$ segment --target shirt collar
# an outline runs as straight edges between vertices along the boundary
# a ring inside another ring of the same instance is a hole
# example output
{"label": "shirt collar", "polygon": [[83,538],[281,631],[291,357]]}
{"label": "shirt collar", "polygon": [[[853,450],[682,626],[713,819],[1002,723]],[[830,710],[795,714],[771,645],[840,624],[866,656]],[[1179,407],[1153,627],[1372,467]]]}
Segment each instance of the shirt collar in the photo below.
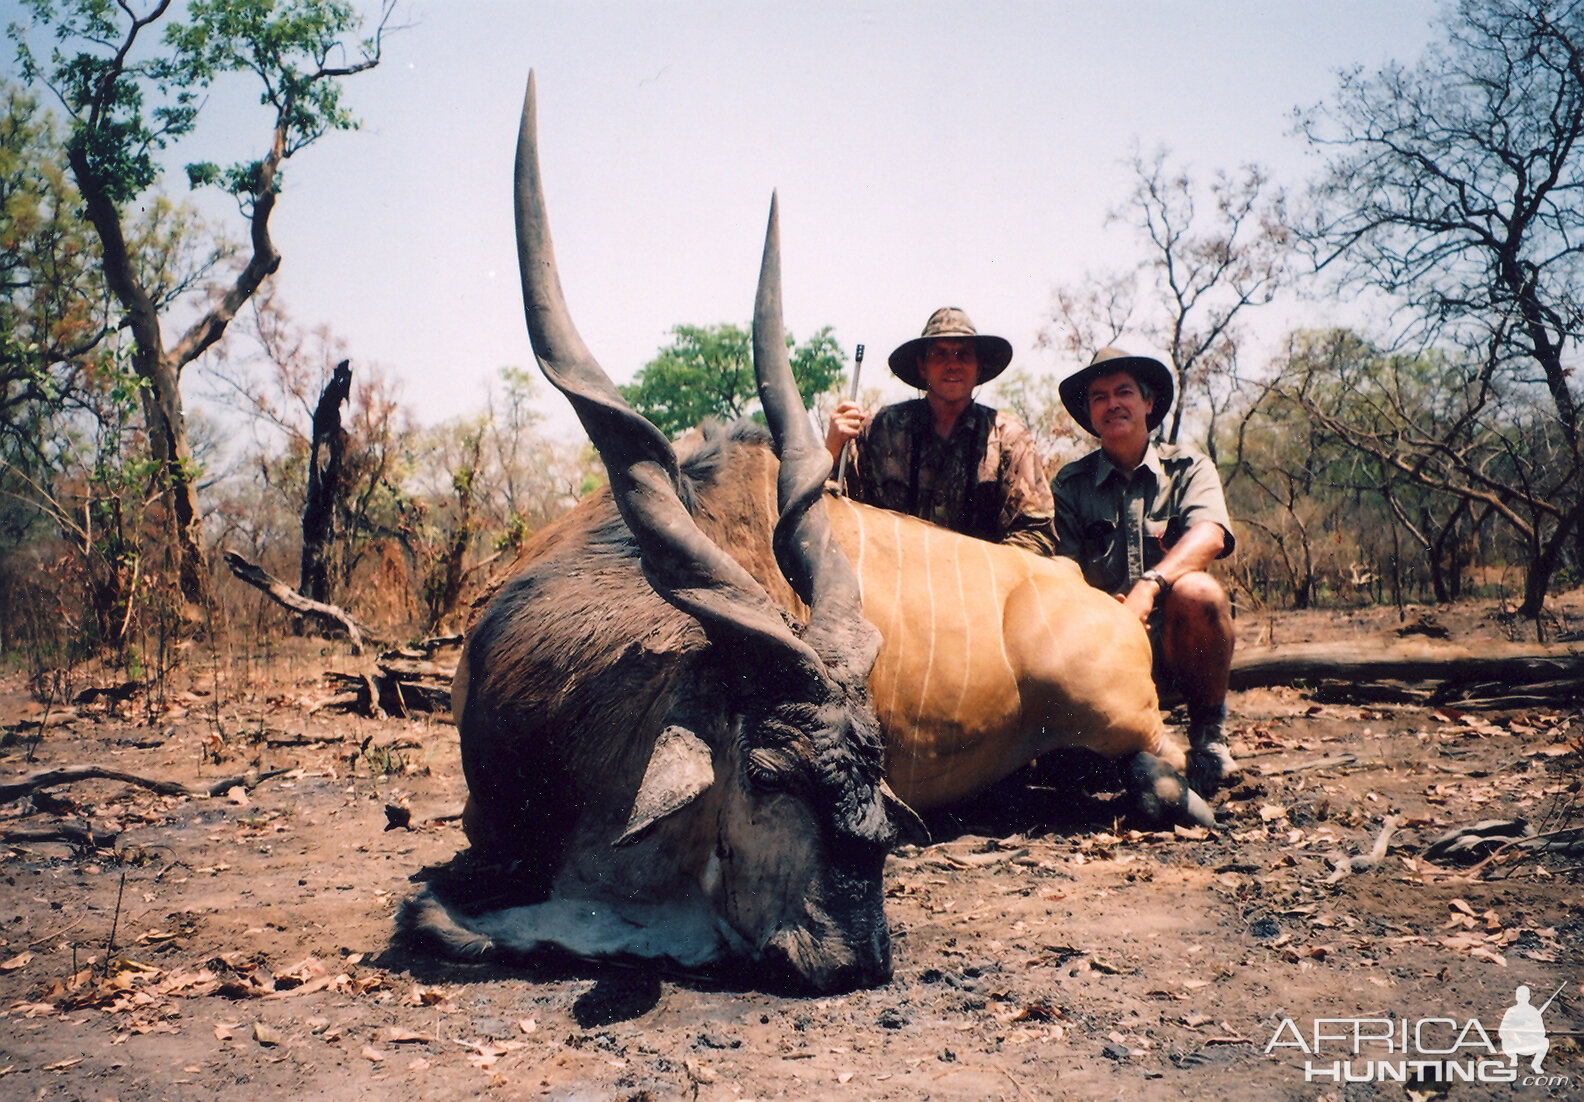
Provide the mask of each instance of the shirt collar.
{"label": "shirt collar", "polygon": [[[950,436],[941,443],[948,445],[965,434],[976,434],[982,418],[990,412],[989,408],[975,401],[971,401],[958,419]],[[927,432],[929,436],[934,437],[934,415],[926,397],[912,400],[914,405],[912,416],[914,429],[921,433]]]}
{"label": "shirt collar", "polygon": [[[1125,482],[1131,480],[1132,473],[1124,471],[1114,463],[1103,449],[1097,449],[1098,460],[1095,471],[1094,484],[1098,486],[1103,485],[1109,478],[1116,477]],[[1164,467],[1154,442],[1147,443],[1146,450],[1137,470],[1147,470],[1154,478],[1156,485],[1163,483]]]}

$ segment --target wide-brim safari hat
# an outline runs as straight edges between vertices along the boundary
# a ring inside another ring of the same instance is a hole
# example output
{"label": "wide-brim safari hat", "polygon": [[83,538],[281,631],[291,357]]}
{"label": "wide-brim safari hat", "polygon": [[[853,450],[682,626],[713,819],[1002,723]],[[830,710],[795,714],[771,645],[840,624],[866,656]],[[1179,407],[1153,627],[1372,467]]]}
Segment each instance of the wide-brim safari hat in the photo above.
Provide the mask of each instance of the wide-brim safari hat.
{"label": "wide-brim safari hat", "polygon": [[1013,354],[1011,343],[1002,337],[979,334],[964,311],[955,307],[944,307],[935,311],[928,320],[920,336],[902,344],[891,353],[888,362],[892,373],[911,386],[921,390],[928,389],[919,371],[919,355],[931,341],[945,338],[970,339],[976,344],[979,370],[977,382],[984,383],[1001,374],[1009,364]]}
{"label": "wide-brim safari hat", "polygon": [[1070,374],[1059,383],[1059,393],[1064,406],[1076,422],[1091,435],[1098,435],[1092,425],[1087,406],[1087,388],[1092,381],[1100,376],[1125,371],[1151,390],[1154,399],[1151,411],[1146,420],[1147,428],[1152,432],[1162,423],[1174,400],[1174,378],[1170,370],[1160,361],[1150,357],[1131,355],[1113,347],[1099,349],[1088,365]]}

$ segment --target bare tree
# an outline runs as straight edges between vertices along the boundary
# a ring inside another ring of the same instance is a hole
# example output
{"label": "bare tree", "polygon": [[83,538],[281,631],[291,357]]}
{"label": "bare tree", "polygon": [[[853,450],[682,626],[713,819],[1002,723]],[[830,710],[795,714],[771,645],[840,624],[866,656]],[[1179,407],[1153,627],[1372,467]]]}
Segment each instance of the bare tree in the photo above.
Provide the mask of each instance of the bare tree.
{"label": "bare tree", "polygon": [[1287,280],[1290,245],[1283,194],[1258,166],[1245,166],[1235,175],[1217,171],[1207,187],[1198,187],[1185,169],[1170,169],[1163,149],[1148,160],[1136,152],[1131,163],[1136,185],[1131,196],[1107,218],[1134,227],[1146,249],[1143,259],[1134,273],[1100,273],[1078,288],[1060,288],[1055,292],[1051,315],[1039,338],[1042,347],[1062,347],[1081,362],[1131,328],[1128,341],[1138,338],[1165,350],[1176,379],[1179,400],[1161,432],[1168,443],[1179,441],[1186,407],[1192,405],[1208,413],[1206,436],[1213,458],[1216,422],[1229,401],[1239,353],[1237,321],[1247,309],[1268,304]]}
{"label": "bare tree", "polygon": [[[1561,456],[1562,442],[1533,404],[1510,402],[1500,412],[1492,407],[1481,370],[1448,352],[1392,353],[1379,349],[1349,330],[1298,334],[1271,385],[1272,394],[1305,412],[1308,432],[1320,434],[1352,453],[1346,472],[1331,479],[1333,486],[1367,494],[1386,506],[1385,520],[1394,533],[1404,533],[1424,552],[1437,599],[1449,599],[1458,587],[1455,576],[1467,551],[1458,545],[1491,520],[1499,520],[1512,538],[1508,547],[1514,558],[1531,559],[1538,551],[1538,537],[1560,512],[1559,504],[1538,491]],[[1396,585],[1400,563],[1390,564]]]}
{"label": "bare tree", "polygon": [[[345,344],[327,325],[300,325],[269,284],[256,295],[235,322],[242,341],[227,341],[204,378],[211,385],[207,397],[252,419],[256,444],[239,458],[265,483],[269,531],[258,531],[258,515],[237,526],[240,538],[261,553],[301,541],[298,575],[302,595],[319,602],[334,601],[369,549],[370,540],[388,536],[393,528],[411,452],[421,453],[408,412],[397,399],[395,382],[376,364],[359,367],[355,385]],[[271,569],[285,571],[285,557],[275,554]],[[294,520],[300,520],[300,531],[289,529]]]}
{"label": "bare tree", "polygon": [[[1460,404],[1441,432],[1406,432],[1388,438],[1339,421],[1334,428],[1370,440],[1383,460],[1413,478],[1504,516],[1525,538],[1528,557],[1522,613],[1536,617],[1570,540],[1584,539],[1584,466],[1575,362],[1584,319],[1584,183],[1584,4],[1551,0],[1463,0],[1447,16],[1444,36],[1418,64],[1343,73],[1334,100],[1297,114],[1298,130],[1330,157],[1313,190],[1315,218],[1302,229],[1318,268],[1334,270],[1343,285],[1381,291],[1398,303],[1396,341],[1456,348],[1461,371],[1450,398]],[[1505,453],[1505,464],[1486,452],[1476,463],[1452,443],[1459,436],[1485,440]]]}
{"label": "bare tree", "polygon": [[[46,64],[33,55],[21,27],[12,28],[25,78],[48,84],[72,117],[66,155],[89,221],[99,236],[104,279],[123,310],[134,343],[133,368],[145,382],[144,409],[151,448],[168,506],[180,593],[194,605],[206,603],[209,585],[197,497],[198,474],[189,443],[180,386],[182,370],[219,340],[234,316],[281,263],[269,228],[283,162],[330,130],[356,125],[339,100],[339,80],[377,65],[389,3],[372,38],[349,50],[345,40],[362,22],[355,9],[343,0],[301,0],[278,7],[193,0],[182,9],[186,23],[170,19],[171,0],[110,5],[90,0],[26,0],[36,19],[48,25],[58,43]],[[192,184],[221,184],[237,198],[247,223],[251,252],[230,283],[173,342],[167,342],[162,322],[166,304],[148,283],[127,232],[128,213],[160,176],[154,153],[192,130],[208,85],[228,71],[256,76],[274,118],[262,157],[223,170],[215,165],[188,165]],[[164,50],[149,50],[147,37],[162,26]]]}
{"label": "bare tree", "polygon": [[1079,457],[1091,447],[1092,443],[1065,413],[1058,391],[1058,379],[1047,373],[1034,373],[1021,368],[1012,368],[991,384],[994,404],[1018,418],[1030,430],[1038,453],[1044,461],[1048,475],[1053,476],[1064,462]]}

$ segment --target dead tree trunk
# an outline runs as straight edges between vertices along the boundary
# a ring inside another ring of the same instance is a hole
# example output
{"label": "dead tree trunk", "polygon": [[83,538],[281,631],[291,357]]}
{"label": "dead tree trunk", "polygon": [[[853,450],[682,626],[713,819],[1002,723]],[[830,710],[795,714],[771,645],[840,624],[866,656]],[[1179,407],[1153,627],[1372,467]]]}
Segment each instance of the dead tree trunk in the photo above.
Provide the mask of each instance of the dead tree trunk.
{"label": "dead tree trunk", "polygon": [[325,603],[329,597],[329,545],[334,536],[336,499],[339,492],[346,439],[341,419],[341,406],[348,400],[351,380],[349,360],[343,360],[335,368],[320,396],[313,418],[304,508],[302,514],[302,546],[299,593],[316,602]]}

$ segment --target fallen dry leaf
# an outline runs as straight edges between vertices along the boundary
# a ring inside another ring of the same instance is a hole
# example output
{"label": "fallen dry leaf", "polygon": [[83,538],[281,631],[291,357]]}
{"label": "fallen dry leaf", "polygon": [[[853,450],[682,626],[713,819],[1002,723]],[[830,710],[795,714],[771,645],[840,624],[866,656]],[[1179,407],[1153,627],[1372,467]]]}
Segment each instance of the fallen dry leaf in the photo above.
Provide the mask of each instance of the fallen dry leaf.
{"label": "fallen dry leaf", "polygon": [[34,953],[24,951],[0,963],[0,971],[14,971],[24,967],[33,959]]}
{"label": "fallen dry leaf", "polygon": [[292,984],[300,984],[317,977],[325,975],[328,971],[323,962],[316,957],[310,956],[293,966],[276,973],[276,987],[281,990]]}
{"label": "fallen dry leaf", "polygon": [[1032,1021],[1045,1022],[1052,1021],[1059,1012],[1053,1010],[1049,1005],[1042,1003],[1033,1003],[1025,1006],[1012,1016],[1011,1021]]}
{"label": "fallen dry leaf", "polygon": [[438,989],[426,987],[422,985],[415,985],[412,991],[404,1001],[408,1005],[421,1006],[434,1005],[444,1002],[447,996]]}
{"label": "fallen dry leaf", "polygon": [[22,1002],[13,1005],[11,1009],[12,1013],[20,1013],[26,1018],[30,1018],[55,1015],[58,1011],[54,1004],[44,1003],[30,1003]]}
{"label": "fallen dry leaf", "polygon": [[717,1080],[717,1075],[713,1070],[699,1062],[688,1057],[684,1061],[685,1069],[694,1083],[711,1084]]}
{"label": "fallen dry leaf", "polygon": [[474,1054],[467,1058],[471,1065],[482,1070],[487,1070],[497,1062],[500,1057],[521,1049],[527,1047],[527,1042],[510,1040],[497,1043],[458,1040],[454,1042],[464,1048],[472,1050]]}

